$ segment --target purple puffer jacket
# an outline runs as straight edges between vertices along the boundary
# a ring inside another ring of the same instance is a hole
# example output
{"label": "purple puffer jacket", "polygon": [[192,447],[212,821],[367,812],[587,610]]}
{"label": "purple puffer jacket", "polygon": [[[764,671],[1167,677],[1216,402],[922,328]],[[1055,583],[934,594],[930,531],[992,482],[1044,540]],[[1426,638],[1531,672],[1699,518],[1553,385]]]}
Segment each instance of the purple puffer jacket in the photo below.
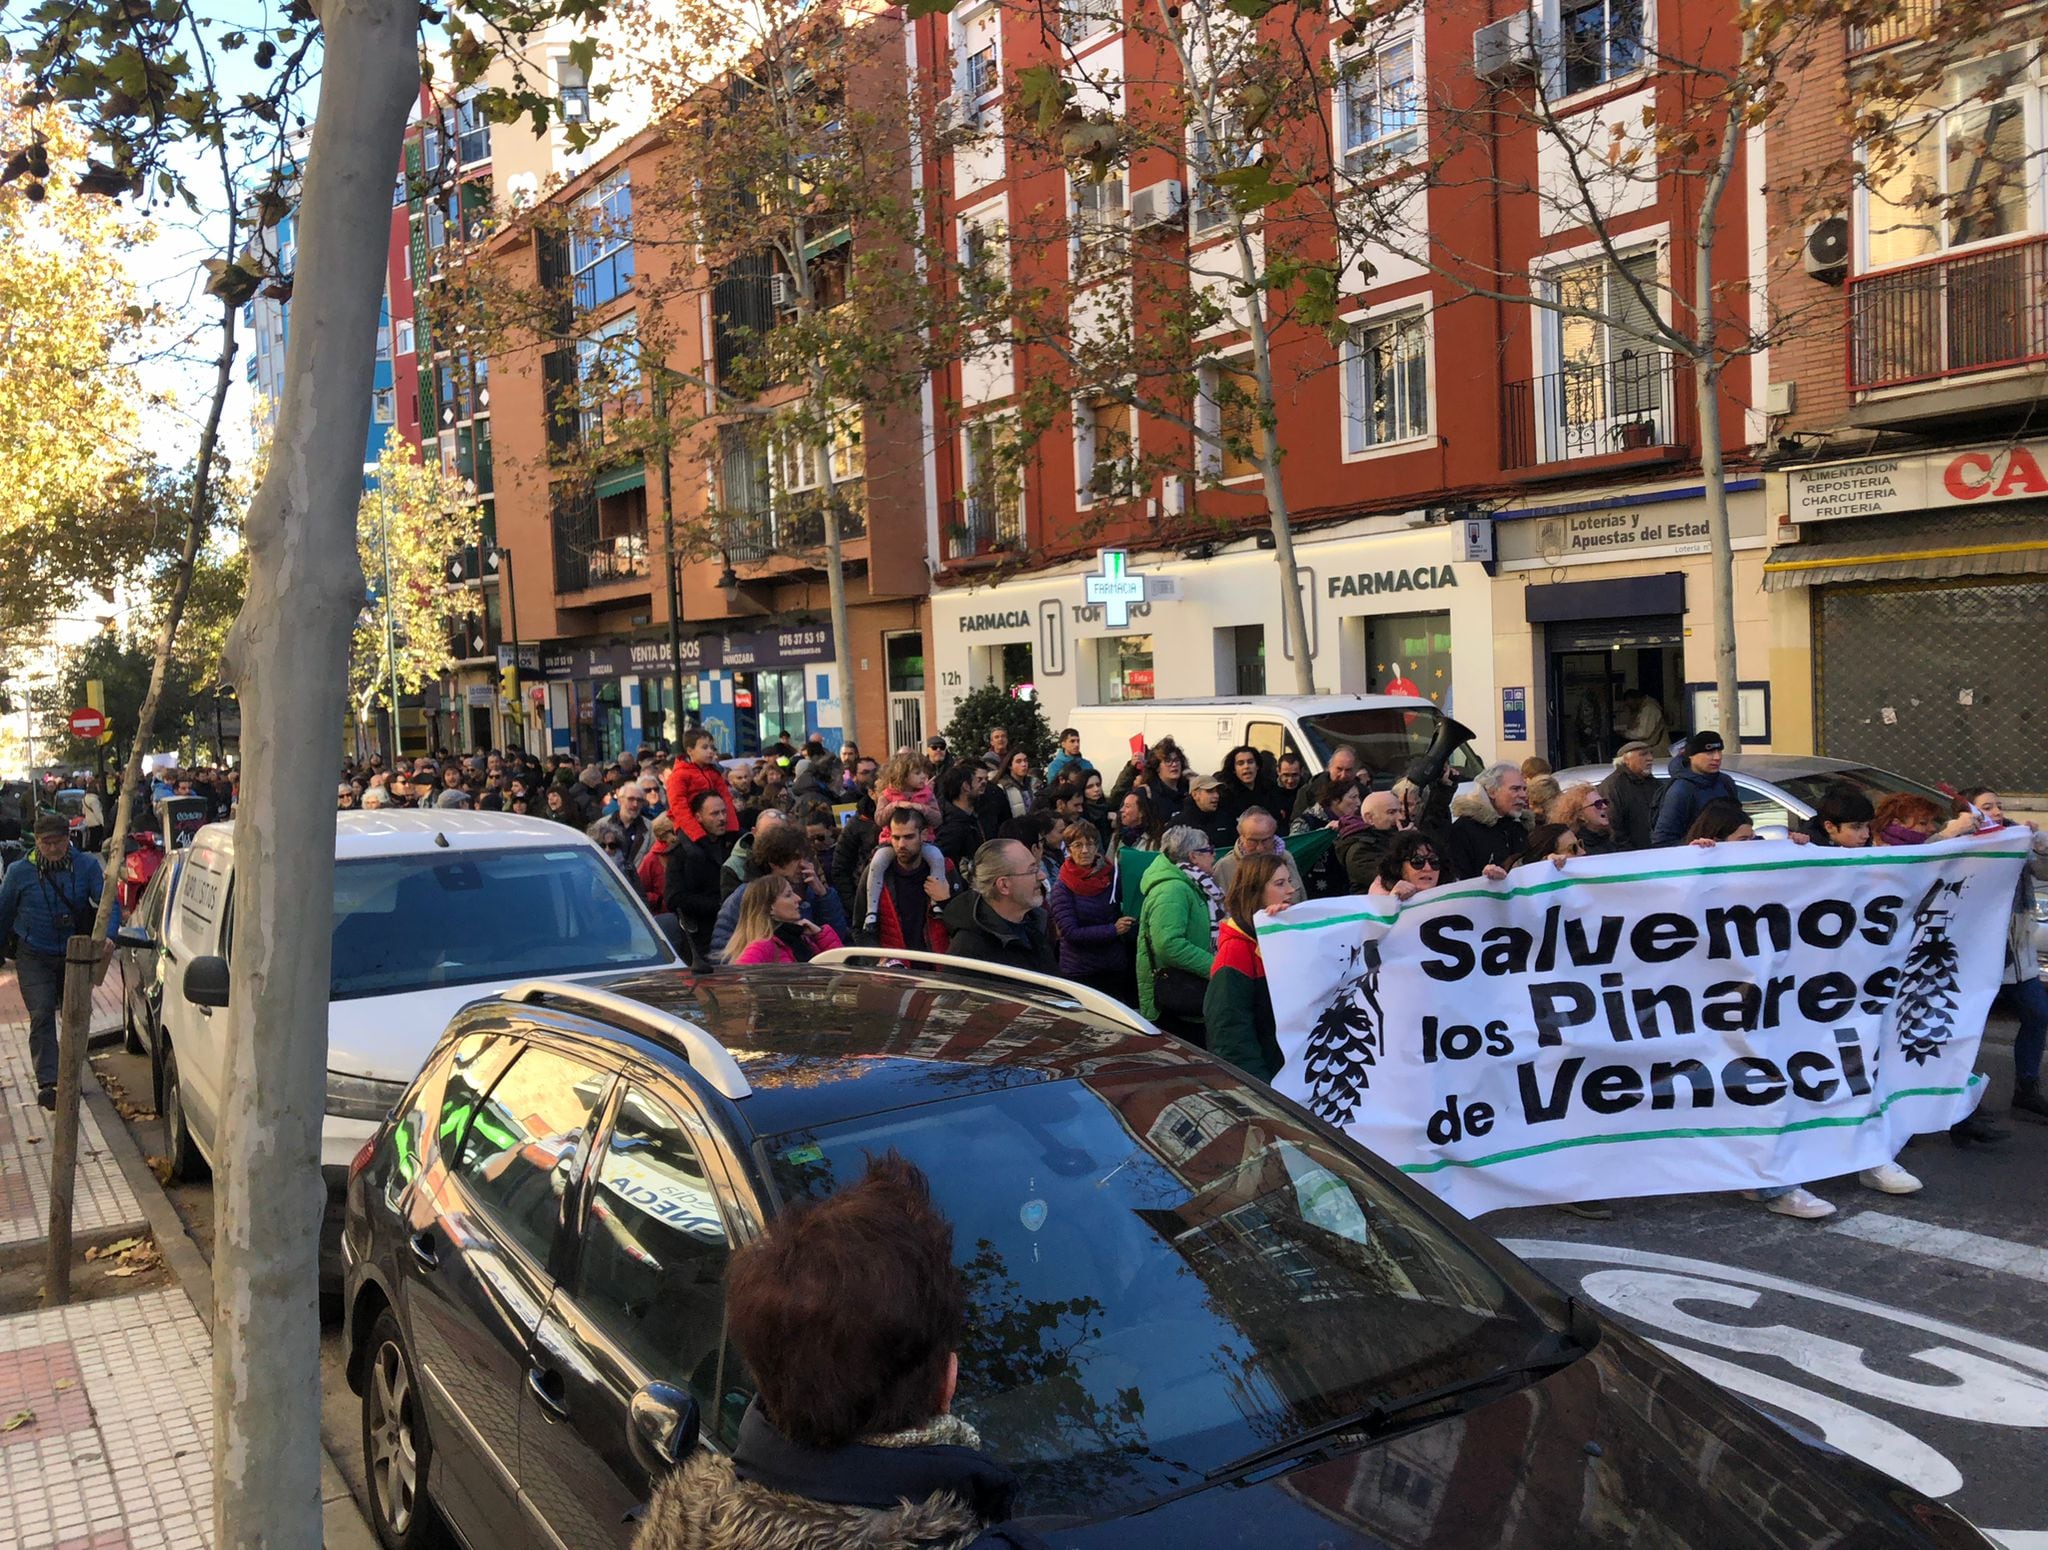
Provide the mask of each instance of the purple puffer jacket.
{"label": "purple puffer jacket", "polygon": [[1122,913],[1118,889],[1113,885],[1102,893],[1091,895],[1077,893],[1058,882],[1049,891],[1048,908],[1057,930],[1060,973],[1069,978],[1117,973],[1127,965],[1126,950],[1114,924]]}

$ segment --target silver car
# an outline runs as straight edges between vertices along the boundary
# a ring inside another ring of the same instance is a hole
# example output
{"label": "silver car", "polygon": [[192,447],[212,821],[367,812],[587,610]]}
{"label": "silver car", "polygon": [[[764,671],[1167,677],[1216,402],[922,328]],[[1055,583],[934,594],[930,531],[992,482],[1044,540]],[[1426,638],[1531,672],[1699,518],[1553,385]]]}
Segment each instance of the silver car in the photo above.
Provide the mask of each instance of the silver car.
{"label": "silver car", "polygon": [[[1744,755],[1740,767],[1723,767],[1737,788],[1741,802],[1760,837],[1779,838],[1810,820],[1823,793],[1832,786],[1845,785],[1864,793],[1876,807],[1888,795],[1904,792],[1926,797],[1947,812],[1955,805],[1944,793],[1895,772],[1858,762],[1797,755]],[[1599,782],[1612,772],[1612,765],[1586,765],[1555,772],[1560,787]],[[2035,908],[2035,947],[2044,967],[2048,969],[2048,889],[2038,893]],[[1653,771],[1659,780],[1669,780],[1668,759],[1658,758]]]}

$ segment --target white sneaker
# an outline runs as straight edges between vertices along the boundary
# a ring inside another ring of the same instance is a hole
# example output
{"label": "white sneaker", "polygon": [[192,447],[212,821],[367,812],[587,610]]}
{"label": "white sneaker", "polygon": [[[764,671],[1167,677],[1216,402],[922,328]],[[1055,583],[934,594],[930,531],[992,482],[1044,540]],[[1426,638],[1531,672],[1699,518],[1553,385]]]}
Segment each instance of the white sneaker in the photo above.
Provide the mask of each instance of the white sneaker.
{"label": "white sneaker", "polygon": [[[1802,1187],[1793,1189],[1788,1193],[1765,1202],[1766,1209],[1774,1213],[1805,1220],[1823,1219],[1834,1214],[1837,1208],[1832,1204],[1818,1197]],[[1752,1191],[1746,1198],[1757,1199],[1757,1195]]]}
{"label": "white sneaker", "polygon": [[1892,1161],[1878,1167],[1864,1170],[1858,1174],[1858,1182],[1866,1188],[1893,1195],[1903,1195],[1918,1192],[1923,1186],[1921,1180]]}

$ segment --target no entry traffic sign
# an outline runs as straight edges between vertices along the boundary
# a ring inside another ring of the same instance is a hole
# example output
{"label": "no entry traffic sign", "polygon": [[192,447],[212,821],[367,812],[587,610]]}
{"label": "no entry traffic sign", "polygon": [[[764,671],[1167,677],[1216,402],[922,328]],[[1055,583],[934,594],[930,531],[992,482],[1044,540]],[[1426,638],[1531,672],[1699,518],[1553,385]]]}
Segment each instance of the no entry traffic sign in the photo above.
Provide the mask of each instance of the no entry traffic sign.
{"label": "no entry traffic sign", "polygon": [[69,715],[68,724],[73,735],[82,740],[88,741],[98,738],[105,728],[107,721],[103,712],[88,706],[74,709]]}

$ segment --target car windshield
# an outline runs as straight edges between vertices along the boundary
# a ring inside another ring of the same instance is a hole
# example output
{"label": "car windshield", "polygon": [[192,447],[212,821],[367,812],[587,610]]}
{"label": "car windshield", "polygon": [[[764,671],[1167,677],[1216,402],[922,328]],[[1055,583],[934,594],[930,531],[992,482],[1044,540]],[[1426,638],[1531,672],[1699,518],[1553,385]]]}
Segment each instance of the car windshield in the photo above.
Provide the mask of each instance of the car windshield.
{"label": "car windshield", "polygon": [[867,1157],[893,1149],[924,1169],[955,1232],[955,1255],[970,1297],[955,1408],[1022,1480],[1020,1513],[1105,1512],[1199,1480],[1210,1470],[1371,1404],[1496,1370],[1519,1359],[1546,1327],[1538,1313],[1469,1248],[1269,1096],[1212,1071],[1164,1074],[1155,1069],[969,1095],[767,1142],[777,1179],[791,1196],[822,1196],[861,1177]]}
{"label": "car windshield", "polygon": [[565,846],[393,856],[340,861],[335,870],[331,999],[390,994],[509,978],[662,965],[672,958],[644,910],[629,896],[617,871],[591,848]]}
{"label": "car windshield", "polygon": [[[1377,786],[1386,787],[1402,776],[1413,761],[1425,753],[1438,732],[1441,714],[1431,708],[1403,709],[1390,707],[1349,709],[1301,718],[1301,726],[1312,748],[1324,767],[1339,746],[1352,748],[1360,763],[1360,768]],[[1462,744],[1452,753],[1451,768],[1463,779],[1474,778],[1483,766],[1468,744]]]}
{"label": "car windshield", "polygon": [[1778,779],[1774,783],[1811,809],[1817,808],[1821,797],[1833,786],[1847,786],[1863,794],[1876,806],[1887,796],[1898,793],[1908,793],[1932,800],[1945,812],[1950,809],[1951,799],[1934,789],[1893,772],[1874,767],[1859,766],[1833,771],[1824,771]]}

